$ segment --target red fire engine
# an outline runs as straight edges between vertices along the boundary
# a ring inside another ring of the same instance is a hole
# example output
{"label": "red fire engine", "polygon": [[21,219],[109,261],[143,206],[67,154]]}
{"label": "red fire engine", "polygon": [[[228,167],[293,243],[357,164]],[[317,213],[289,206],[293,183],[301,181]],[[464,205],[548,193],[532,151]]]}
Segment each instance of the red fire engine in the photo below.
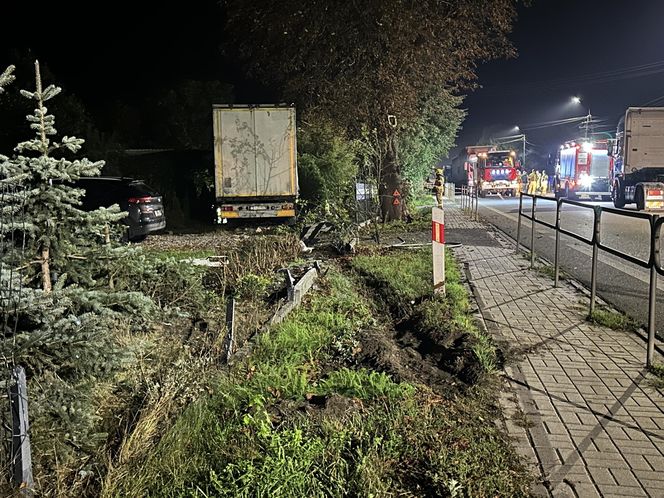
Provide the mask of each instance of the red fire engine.
{"label": "red fire engine", "polygon": [[561,145],[559,165],[556,172],[556,197],[576,198],[580,200],[609,200],[611,196],[611,186],[610,179],[613,166],[613,160],[608,154],[609,145],[607,140],[594,141],[570,142]]}
{"label": "red fire engine", "polygon": [[515,196],[518,188],[517,177],[517,170],[518,164],[515,151],[511,150],[496,150],[496,146],[470,146],[466,148],[468,156],[465,169],[469,172],[469,186],[476,183],[470,181],[472,176],[476,173],[477,179],[478,194],[482,197],[489,193]]}

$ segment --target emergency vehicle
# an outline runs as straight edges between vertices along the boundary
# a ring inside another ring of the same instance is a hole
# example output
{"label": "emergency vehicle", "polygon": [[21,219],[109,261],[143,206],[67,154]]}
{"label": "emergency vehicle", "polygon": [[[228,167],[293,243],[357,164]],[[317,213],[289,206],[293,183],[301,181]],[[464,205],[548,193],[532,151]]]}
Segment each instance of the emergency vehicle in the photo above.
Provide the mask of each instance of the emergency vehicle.
{"label": "emergency vehicle", "polygon": [[594,141],[568,142],[560,146],[559,161],[559,172],[557,166],[555,187],[557,197],[574,198],[580,200],[611,200],[611,176],[613,168],[613,160],[609,153],[609,143],[607,139]]}
{"label": "emergency vehicle", "polygon": [[467,171],[476,173],[478,192],[479,196],[483,197],[490,193],[515,196],[518,188],[517,171],[519,164],[516,158],[516,152],[512,150],[496,150],[496,146],[470,146],[466,148],[468,156],[466,167]]}

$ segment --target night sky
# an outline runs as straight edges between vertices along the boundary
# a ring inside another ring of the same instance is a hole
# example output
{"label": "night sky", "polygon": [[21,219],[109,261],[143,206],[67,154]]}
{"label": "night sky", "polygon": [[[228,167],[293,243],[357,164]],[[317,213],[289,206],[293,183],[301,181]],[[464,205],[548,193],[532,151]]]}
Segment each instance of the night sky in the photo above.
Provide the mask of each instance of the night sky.
{"label": "night sky", "polygon": [[[534,0],[529,8],[519,8],[519,18],[511,37],[519,53],[516,59],[495,61],[481,66],[479,73],[482,88],[469,95],[464,105],[470,113],[458,140],[459,146],[476,143],[497,135],[512,134],[515,125],[522,127],[540,162],[563,141],[576,138],[583,132],[571,125],[528,130],[527,125],[587,114],[588,108],[599,120],[596,130],[615,131],[618,120],[628,106],[639,106],[660,97],[653,105],[664,105],[664,2],[656,0]],[[576,94],[583,100],[581,104],[573,105],[570,98]]]}
{"label": "night sky", "polygon": [[[528,130],[527,125],[584,114],[590,109],[601,121],[597,130],[614,130],[620,116],[628,106],[643,105],[660,97],[654,104],[664,105],[664,1],[654,0],[533,0],[531,7],[522,7],[512,38],[519,53],[517,59],[496,61],[479,66],[481,88],[470,94],[463,105],[470,113],[458,140],[460,146],[486,141],[491,137],[512,133],[515,124],[524,129],[533,151],[543,158],[563,140],[571,139],[580,133],[573,125]],[[123,1],[101,3],[91,2],[74,16],[72,8],[63,10],[54,3],[14,2],[13,6],[3,6],[3,17],[9,28],[2,31],[1,65],[12,63],[9,47],[31,47],[34,55],[47,64],[61,86],[81,97],[92,112],[103,116],[108,103],[116,99],[137,100],[149,93],[154,86],[166,86],[182,78],[211,80],[218,79],[233,83],[237,100],[260,102],[269,98],[270,91],[243,81],[236,66],[221,55],[223,14],[215,1],[206,0],[183,3]],[[574,94],[582,97],[582,104],[573,106],[570,99]]]}

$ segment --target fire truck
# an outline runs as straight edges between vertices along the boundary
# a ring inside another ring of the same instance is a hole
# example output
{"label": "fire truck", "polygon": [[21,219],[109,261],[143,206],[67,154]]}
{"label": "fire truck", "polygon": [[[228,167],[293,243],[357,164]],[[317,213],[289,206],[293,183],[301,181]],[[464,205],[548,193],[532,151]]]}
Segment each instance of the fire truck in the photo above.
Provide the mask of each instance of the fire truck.
{"label": "fire truck", "polygon": [[574,198],[580,200],[611,200],[611,177],[613,169],[613,160],[609,153],[610,142],[605,139],[594,141],[585,140],[578,142],[568,142],[560,146],[559,161],[559,168],[557,165],[555,187],[556,197]]}
{"label": "fire truck", "polygon": [[490,193],[515,196],[518,188],[517,173],[518,162],[516,158],[516,152],[512,150],[497,150],[495,146],[470,146],[466,148],[468,158],[465,169],[469,172],[469,179],[473,175],[477,180],[478,195],[483,197]]}

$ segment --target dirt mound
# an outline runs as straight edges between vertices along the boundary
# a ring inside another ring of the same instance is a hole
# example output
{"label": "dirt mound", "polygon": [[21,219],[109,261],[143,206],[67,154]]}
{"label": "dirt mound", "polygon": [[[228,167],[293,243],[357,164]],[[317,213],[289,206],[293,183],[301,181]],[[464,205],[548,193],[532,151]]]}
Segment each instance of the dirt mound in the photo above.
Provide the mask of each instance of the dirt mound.
{"label": "dirt mound", "polygon": [[461,387],[457,378],[452,374],[440,368],[436,359],[429,355],[422,355],[416,347],[395,330],[385,327],[366,330],[359,336],[360,348],[358,359],[360,363],[372,369],[390,374],[394,380],[427,385],[435,392],[442,395],[446,395]]}

